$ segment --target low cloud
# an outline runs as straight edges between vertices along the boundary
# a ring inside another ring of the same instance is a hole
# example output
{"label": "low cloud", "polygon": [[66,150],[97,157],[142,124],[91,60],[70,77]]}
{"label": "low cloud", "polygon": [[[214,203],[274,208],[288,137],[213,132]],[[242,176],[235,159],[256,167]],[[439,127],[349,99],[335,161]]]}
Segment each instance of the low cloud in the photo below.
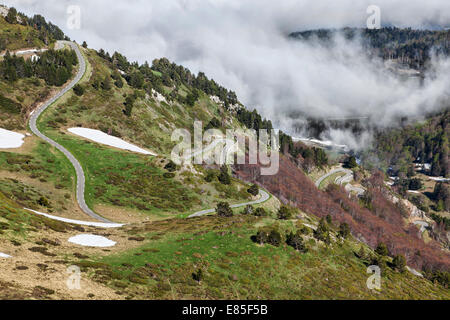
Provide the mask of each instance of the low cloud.
{"label": "low cloud", "polygon": [[[120,51],[133,60],[141,62],[164,56],[197,72],[202,71],[226,87],[235,90],[243,103],[250,108],[256,108],[283,130],[292,132],[296,122],[289,116],[295,113],[307,117],[330,118],[365,116],[371,118],[371,125],[384,126],[392,124],[392,119],[403,116],[420,116],[425,112],[437,110],[450,95],[450,64],[448,60],[434,59],[435,72],[420,85],[417,80],[403,81],[386,72],[382,61],[369,59],[358,41],[345,41],[337,36],[332,46],[326,48],[314,42],[306,43],[287,39],[289,32],[318,28],[338,28],[346,26],[364,27],[368,16],[366,10],[369,5],[376,4],[381,8],[382,24],[403,27],[450,26],[450,2],[446,0],[414,1],[357,1],[345,0],[329,2],[324,0],[306,1],[285,0],[280,2],[268,0],[221,0],[107,1],[15,0],[5,2],[29,14],[40,13],[62,27],[70,37],[80,42],[86,40],[91,47],[104,49],[111,52]],[[80,5],[82,12],[82,30],[66,30],[66,8],[73,4]],[[367,136],[357,138],[331,131],[327,135],[337,142],[357,145],[368,140]]]}

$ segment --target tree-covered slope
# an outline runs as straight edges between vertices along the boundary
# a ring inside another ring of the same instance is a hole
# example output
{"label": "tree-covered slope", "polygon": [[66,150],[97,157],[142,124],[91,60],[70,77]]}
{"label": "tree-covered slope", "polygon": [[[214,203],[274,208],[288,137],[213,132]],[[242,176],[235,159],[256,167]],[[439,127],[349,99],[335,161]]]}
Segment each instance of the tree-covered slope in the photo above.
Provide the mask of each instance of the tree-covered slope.
{"label": "tree-covered slope", "polygon": [[360,39],[364,47],[368,49],[371,54],[378,56],[384,59],[395,59],[414,68],[418,69],[423,68],[430,58],[432,54],[442,54],[448,56],[450,53],[450,30],[438,31],[406,29],[387,27],[379,29],[366,29],[346,28],[338,30],[323,29],[295,32],[290,34],[290,38],[305,41],[310,41],[317,39],[325,44],[332,40],[336,34],[340,34],[349,40]]}

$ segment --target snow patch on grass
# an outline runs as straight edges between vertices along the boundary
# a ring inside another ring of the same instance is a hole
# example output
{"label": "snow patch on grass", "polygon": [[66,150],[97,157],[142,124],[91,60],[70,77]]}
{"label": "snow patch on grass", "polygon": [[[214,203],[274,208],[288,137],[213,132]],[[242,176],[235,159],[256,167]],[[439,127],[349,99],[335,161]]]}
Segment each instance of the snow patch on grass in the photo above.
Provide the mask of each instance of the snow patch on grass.
{"label": "snow patch on grass", "polygon": [[0,258],[11,258],[11,256],[4,253],[0,252]]}
{"label": "snow patch on grass", "polygon": [[437,182],[449,182],[450,180],[450,179],[442,177],[429,177],[429,179]]}
{"label": "snow patch on grass", "polygon": [[17,148],[21,147],[24,142],[25,135],[11,131],[0,128],[0,149],[8,149]]}
{"label": "snow patch on grass", "polygon": [[421,273],[414,269],[407,266],[406,269],[414,275],[419,276],[417,277],[422,277],[423,279],[423,275]]}
{"label": "snow patch on grass", "polygon": [[76,135],[80,136],[98,143],[125,150],[126,150],[142,154],[155,156],[157,155],[153,153],[144,149],[140,148],[121,139],[107,134],[101,131],[92,129],[84,128],[69,128],[68,131]]}
{"label": "snow patch on grass", "polygon": [[68,223],[71,224],[89,226],[103,228],[118,228],[123,226],[123,224],[109,223],[92,222],[76,220],[70,219],[54,216],[44,213],[29,209],[25,208],[24,209],[26,210],[42,216],[46,217],[50,219]]}
{"label": "snow patch on grass", "polygon": [[117,243],[113,241],[101,236],[89,234],[81,234],[76,236],[69,238],[69,242],[83,246],[94,247],[111,247],[113,246]]}

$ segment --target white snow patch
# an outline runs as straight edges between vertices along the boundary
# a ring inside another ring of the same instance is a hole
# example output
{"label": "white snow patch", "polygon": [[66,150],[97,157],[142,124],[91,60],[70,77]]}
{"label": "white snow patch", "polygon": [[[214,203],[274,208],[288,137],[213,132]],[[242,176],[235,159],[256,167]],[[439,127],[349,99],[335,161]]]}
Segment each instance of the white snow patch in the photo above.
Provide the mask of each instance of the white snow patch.
{"label": "white snow patch", "polygon": [[421,192],[414,190],[408,190],[408,193],[418,194],[422,193]]}
{"label": "white snow patch", "polygon": [[11,256],[4,253],[0,252],[0,258],[6,258],[4,259],[11,258]]}
{"label": "white snow patch", "polygon": [[303,224],[303,225],[311,229],[315,230],[318,228],[315,226],[310,224],[304,223]]}
{"label": "white snow patch", "polygon": [[73,237],[69,238],[69,242],[83,246],[94,247],[111,247],[113,246],[117,243],[113,241],[108,239],[108,238],[96,235],[88,234],[81,234]]}
{"label": "white snow patch", "polygon": [[138,147],[125,141],[121,139],[107,134],[101,131],[92,129],[84,128],[69,128],[68,131],[79,136],[83,137],[98,143],[121,149],[143,154],[156,156],[156,154]]}
{"label": "white snow patch", "polygon": [[450,180],[450,179],[442,177],[430,177],[431,180],[438,182],[449,182]]}
{"label": "white snow patch", "polygon": [[429,227],[429,224],[425,221],[417,221],[413,222],[414,225],[419,226],[420,226],[420,230],[423,234],[423,232],[427,230],[425,229]]}
{"label": "white snow patch", "polygon": [[309,143],[317,144],[326,148],[336,148],[340,149],[349,150],[349,147],[346,145],[336,144],[333,142],[329,140],[320,140],[312,138],[302,138],[294,137],[292,138],[294,142],[300,141],[308,144]]}
{"label": "white snow patch", "polygon": [[123,226],[125,224],[108,223],[92,222],[76,220],[70,219],[54,216],[44,213],[29,209],[25,208],[24,209],[26,210],[53,220],[59,221],[71,224],[89,226],[103,228],[118,228]]}
{"label": "white snow patch", "polygon": [[22,140],[26,137],[22,134],[7,130],[0,128],[0,149],[4,149],[17,148],[21,147],[24,142],[24,140]]}
{"label": "white snow patch", "polygon": [[154,97],[159,103],[163,102],[168,103],[166,99],[162,94],[158,92],[153,89],[152,88],[152,93]]}
{"label": "white snow patch", "polygon": [[47,51],[47,49],[29,49],[27,50],[20,50],[15,52],[16,55],[24,55],[28,54],[32,53],[30,54],[41,53]]}
{"label": "white snow patch", "polygon": [[224,104],[222,100],[217,96],[211,95],[210,98],[210,100],[217,104],[223,105]]}
{"label": "white snow patch", "polygon": [[407,266],[406,269],[413,274],[419,277],[422,277],[423,279],[423,275],[421,273],[414,269]]}

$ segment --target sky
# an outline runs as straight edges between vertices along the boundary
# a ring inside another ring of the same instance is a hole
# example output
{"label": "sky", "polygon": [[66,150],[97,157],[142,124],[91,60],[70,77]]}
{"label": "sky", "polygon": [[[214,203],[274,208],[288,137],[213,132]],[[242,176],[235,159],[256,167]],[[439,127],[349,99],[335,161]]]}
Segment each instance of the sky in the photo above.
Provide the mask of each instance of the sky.
{"label": "sky", "polygon": [[[314,117],[335,117],[370,116],[376,120],[376,125],[392,125],[391,120],[397,116],[419,116],[425,111],[433,111],[441,106],[441,99],[450,97],[450,61],[436,58],[433,62],[438,73],[426,79],[424,85],[420,87],[414,82],[399,82],[396,78],[386,74],[381,61],[369,60],[358,41],[348,42],[338,38],[332,48],[325,48],[314,43],[308,44],[290,41],[286,37],[290,32],[318,28],[365,27],[369,16],[367,9],[369,5],[376,5],[380,8],[381,24],[416,28],[450,26],[450,1],[446,0],[370,0],[337,0],[333,1],[317,0],[146,0],[113,1],[99,0],[0,0],[8,6],[12,6],[29,15],[39,13],[62,28],[69,37],[79,42],[86,40],[89,46],[95,49],[103,48],[111,53],[117,51],[126,55],[131,61],[150,62],[155,58],[166,57],[175,62],[184,65],[194,72],[202,71],[222,85],[235,91],[242,102],[249,108],[256,108],[265,116],[273,120],[276,126],[287,131],[291,130],[294,123],[289,115],[296,111]],[[81,21],[80,29],[69,28],[67,23],[70,19],[67,10],[72,5],[79,5]],[[329,137],[337,143],[347,143],[354,138],[343,132],[332,132]],[[365,144],[361,139],[352,144]]]}

